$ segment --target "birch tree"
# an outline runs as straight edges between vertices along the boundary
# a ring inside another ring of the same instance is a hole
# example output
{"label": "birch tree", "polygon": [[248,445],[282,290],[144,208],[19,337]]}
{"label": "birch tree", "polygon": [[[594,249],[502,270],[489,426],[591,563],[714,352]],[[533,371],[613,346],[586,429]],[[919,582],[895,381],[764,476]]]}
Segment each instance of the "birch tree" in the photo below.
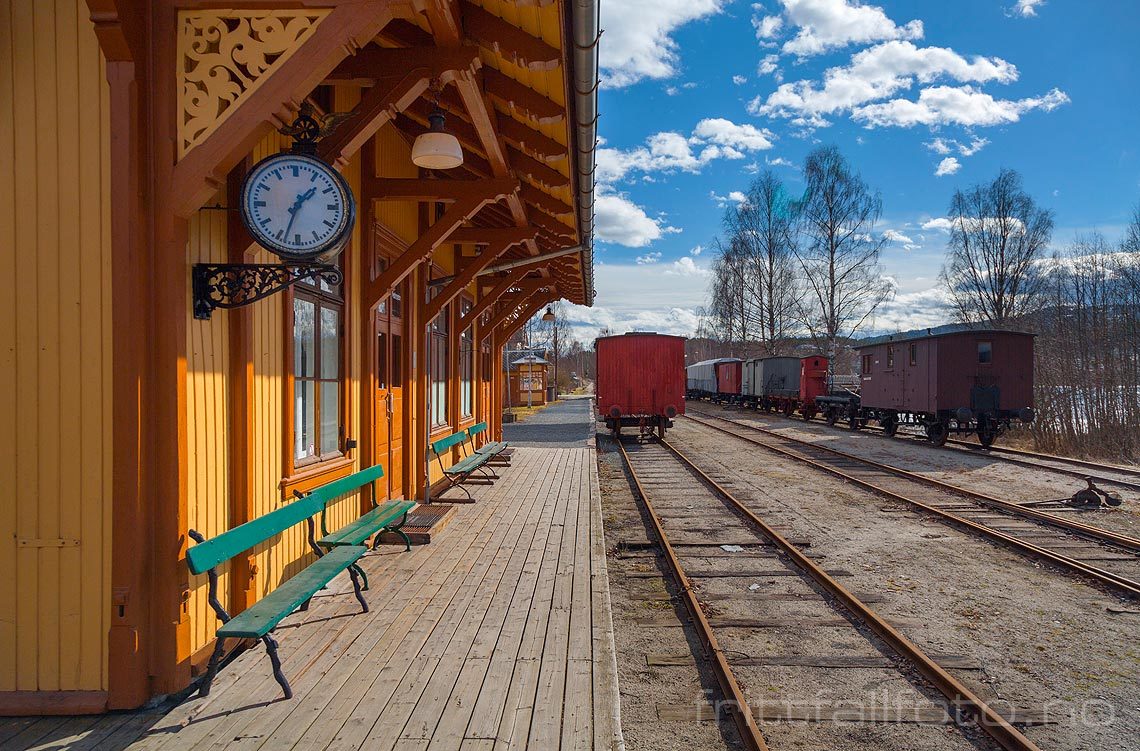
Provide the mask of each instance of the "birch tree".
{"label": "birch tree", "polygon": [[726,212],[725,227],[733,245],[740,253],[739,265],[744,278],[745,297],[741,302],[749,330],[754,332],[764,354],[773,355],[781,353],[794,332],[797,306],[797,285],[794,250],[795,246],[795,226],[791,202],[780,180],[769,170],[760,175],[750,186],[744,202]]}
{"label": "birch tree", "polygon": [[881,215],[881,199],[851,167],[835,146],[816,148],[806,159],[803,172],[806,185],[805,197],[797,204],[800,240],[795,252],[803,272],[806,289],[800,312],[802,320],[817,343],[834,363],[839,339],[852,337],[871,320],[877,308],[893,295],[893,286],[884,276],[879,260],[885,238],[875,236],[875,226]]}
{"label": "birch tree", "polygon": [[1001,326],[1036,309],[1041,300],[1045,281],[1040,261],[1049,244],[1053,228],[1052,212],[1038,206],[1023,188],[1021,177],[1015,170],[1002,169],[993,181],[955,192],[950,204],[949,219],[951,224],[946,261],[942,273],[958,318],[964,322],[982,322]]}

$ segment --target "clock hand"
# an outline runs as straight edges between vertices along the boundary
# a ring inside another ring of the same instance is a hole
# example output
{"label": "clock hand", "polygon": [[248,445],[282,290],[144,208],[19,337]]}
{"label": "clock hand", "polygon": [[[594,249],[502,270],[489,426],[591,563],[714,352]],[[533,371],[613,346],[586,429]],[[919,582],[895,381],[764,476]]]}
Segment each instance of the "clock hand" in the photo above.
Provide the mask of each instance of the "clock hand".
{"label": "clock hand", "polygon": [[298,195],[292,207],[289,207],[290,219],[283,234],[288,237],[291,227],[303,203],[313,196],[316,191],[315,186],[304,193]]}
{"label": "clock hand", "polygon": [[316,193],[315,186],[304,193],[298,195],[292,207],[288,209],[290,215],[290,219],[283,234],[287,237],[299,210],[305,201],[312,197]]}

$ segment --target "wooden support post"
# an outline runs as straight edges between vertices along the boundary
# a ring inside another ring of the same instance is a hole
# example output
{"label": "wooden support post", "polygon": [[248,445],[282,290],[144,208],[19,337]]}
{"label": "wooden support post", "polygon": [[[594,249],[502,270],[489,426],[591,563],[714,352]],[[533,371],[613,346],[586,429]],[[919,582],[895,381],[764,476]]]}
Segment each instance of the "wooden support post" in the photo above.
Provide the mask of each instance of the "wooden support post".
{"label": "wooden support post", "polygon": [[[228,312],[229,340],[230,474],[229,493],[230,529],[253,519],[254,471],[253,386],[254,382],[252,312],[251,307],[242,307]],[[257,598],[251,556],[239,555],[231,561],[229,613],[236,616],[254,603]],[[231,215],[227,223],[227,240],[229,261],[233,263],[250,263],[256,248],[242,222]],[[240,199],[240,180],[249,165],[246,159],[231,172],[227,184],[227,207],[236,207]]]}
{"label": "wooden support post", "polygon": [[[149,571],[153,553],[150,457],[148,411],[144,392],[149,380],[148,337],[139,333],[147,331],[150,264],[145,215],[146,141],[142,133],[147,67],[130,60],[109,61],[106,66],[110,92],[110,130],[116,134],[110,143],[111,183],[111,273],[115,299],[112,309],[113,330],[120,333],[112,337],[113,378],[112,445],[112,522],[110,627],[108,634],[108,709],[133,709],[150,699],[150,650],[153,643],[150,608],[153,580]],[[128,545],[113,543],[122,540],[133,541]]]}

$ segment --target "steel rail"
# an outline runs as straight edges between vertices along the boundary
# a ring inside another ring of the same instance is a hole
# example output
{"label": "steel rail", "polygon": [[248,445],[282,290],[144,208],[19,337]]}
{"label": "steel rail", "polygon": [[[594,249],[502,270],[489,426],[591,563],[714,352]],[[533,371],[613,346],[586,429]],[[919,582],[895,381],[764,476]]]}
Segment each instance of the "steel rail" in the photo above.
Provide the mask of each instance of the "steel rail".
{"label": "steel rail", "polygon": [[[697,423],[767,449],[843,479],[885,497],[905,503],[959,526],[986,537],[1004,543],[1020,552],[1025,553],[1078,573],[1104,586],[1133,598],[1140,598],[1140,582],[1138,582],[1028,542],[990,527],[945,511],[935,506],[899,494],[809,458],[750,437],[743,436],[705,421],[688,416]],[[779,436],[782,439],[805,444],[819,449],[830,450],[805,441]]]}
{"label": "steel rail", "polygon": [[[1097,482],[1140,491],[1140,483],[1101,475],[1090,474],[1088,470],[1116,472],[1127,475],[1140,475],[1140,470],[1041,453],[1018,450],[1006,447],[992,446],[987,448],[973,442],[956,439],[948,439],[947,443],[952,445],[935,446],[929,443],[921,433],[906,432],[899,434],[913,438],[918,442],[932,448],[961,453],[972,453],[982,456],[988,456],[1010,464],[1049,471],[1081,479],[1091,479]],[[1087,469],[1081,470],[1066,467],[1059,467],[1044,463],[1049,461],[1076,465]],[[889,440],[882,428],[875,426],[865,426],[865,430],[881,433]],[[1030,461],[1017,456],[1034,457],[1040,461]],[[1009,456],[1002,454],[1014,454]]]}
{"label": "steel rail", "polygon": [[[982,504],[1092,539],[1097,542],[1116,546],[1130,552],[1140,552],[1140,539],[1078,522],[949,483],[912,472],[900,467],[879,462],[806,440],[784,435],[768,429],[704,412],[698,414],[772,436],[778,439],[805,446],[864,464],[886,472],[900,476],[918,483],[932,486],[942,490],[972,498]],[[730,432],[696,418],[691,419],[724,432]],[[753,440],[743,436],[737,436],[745,440]]]}
{"label": "steel rail", "polygon": [[[1020,456],[1035,457],[1044,462],[1050,461],[1073,464],[1088,469],[1121,473],[1127,475],[1140,476],[1140,468],[1130,468],[1041,453],[1018,450],[1006,447],[992,446],[988,449],[972,442],[955,439],[949,439],[946,443],[963,447],[983,456],[991,456],[1011,464],[1050,471],[1082,479],[1088,478],[1098,482],[1140,491],[1140,482],[1134,482],[1101,475],[1091,475],[1086,471],[1056,466],[999,454],[1012,454]],[[957,449],[930,444],[921,433],[902,432],[898,434],[910,437],[930,448],[940,449],[948,451],[960,451]],[[880,426],[865,426],[864,430],[884,435],[887,440],[891,439]],[[781,413],[760,413],[769,416],[776,416],[794,422],[811,422],[796,420]]]}
{"label": "steel rail", "polygon": [[734,509],[752,524],[801,570],[837,600],[855,617],[928,680],[947,700],[956,721],[961,722],[959,713],[966,714],[986,733],[1008,751],[1039,751],[1039,747],[1026,737],[982,699],[933,660],[919,647],[891,625],[738,499],[701,469],[687,456],[663,438],[657,440],[732,505]]}
{"label": "steel rail", "polygon": [[[1043,469],[1080,478],[1090,478],[1098,482],[1113,484],[1135,490],[1140,490],[1140,482],[1135,482],[1094,475],[1079,470],[1062,467],[1055,467],[1040,462],[1055,462],[1066,463],[1093,470],[1114,472],[1131,476],[1140,476],[1140,469],[1130,468],[1114,465],[1098,463],[1074,458],[996,446],[986,447],[967,441],[952,439],[947,442],[984,456],[998,455],[998,459],[1017,465]],[[1037,458],[1038,462],[1030,461],[1015,457],[1024,457]],[[1010,453],[1014,456],[1004,456]]]}
{"label": "steel rail", "polygon": [[714,670],[724,695],[731,699],[732,715],[742,739],[750,751],[768,751],[768,746],[757,724],[753,713],[705,614],[699,604],[692,583],[685,572],[664,528],[663,524],[641,482],[619,437],[614,437],[616,442],[649,516],[655,532],[692,619],[697,626],[700,638],[707,652],[712,658]]}

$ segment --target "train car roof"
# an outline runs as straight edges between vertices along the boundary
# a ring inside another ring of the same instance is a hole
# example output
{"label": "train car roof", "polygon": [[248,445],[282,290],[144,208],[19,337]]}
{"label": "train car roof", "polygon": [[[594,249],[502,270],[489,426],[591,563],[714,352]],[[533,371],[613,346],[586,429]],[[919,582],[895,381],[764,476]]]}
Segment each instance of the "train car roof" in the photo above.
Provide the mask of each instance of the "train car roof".
{"label": "train car roof", "polygon": [[730,362],[743,362],[743,360],[739,358],[716,358],[702,361],[688,365],[686,368],[696,367],[696,366],[716,364]]}
{"label": "train car roof", "polygon": [[677,335],[663,334],[652,331],[630,331],[620,334],[614,334],[596,337],[595,341],[606,339],[612,339],[633,336],[655,336],[664,338],[685,339],[686,337]]}
{"label": "train car roof", "polygon": [[979,333],[1006,334],[1029,336],[1037,336],[1029,332],[977,324],[950,324],[937,327],[914,330],[860,340],[853,345],[856,350],[884,344],[919,340],[959,334]]}
{"label": "train car roof", "polygon": [[800,361],[807,358],[820,356],[822,355],[810,355],[806,356],[794,355],[768,355],[760,357],[750,358],[744,361],[747,363],[758,362],[768,360],[784,359]]}

